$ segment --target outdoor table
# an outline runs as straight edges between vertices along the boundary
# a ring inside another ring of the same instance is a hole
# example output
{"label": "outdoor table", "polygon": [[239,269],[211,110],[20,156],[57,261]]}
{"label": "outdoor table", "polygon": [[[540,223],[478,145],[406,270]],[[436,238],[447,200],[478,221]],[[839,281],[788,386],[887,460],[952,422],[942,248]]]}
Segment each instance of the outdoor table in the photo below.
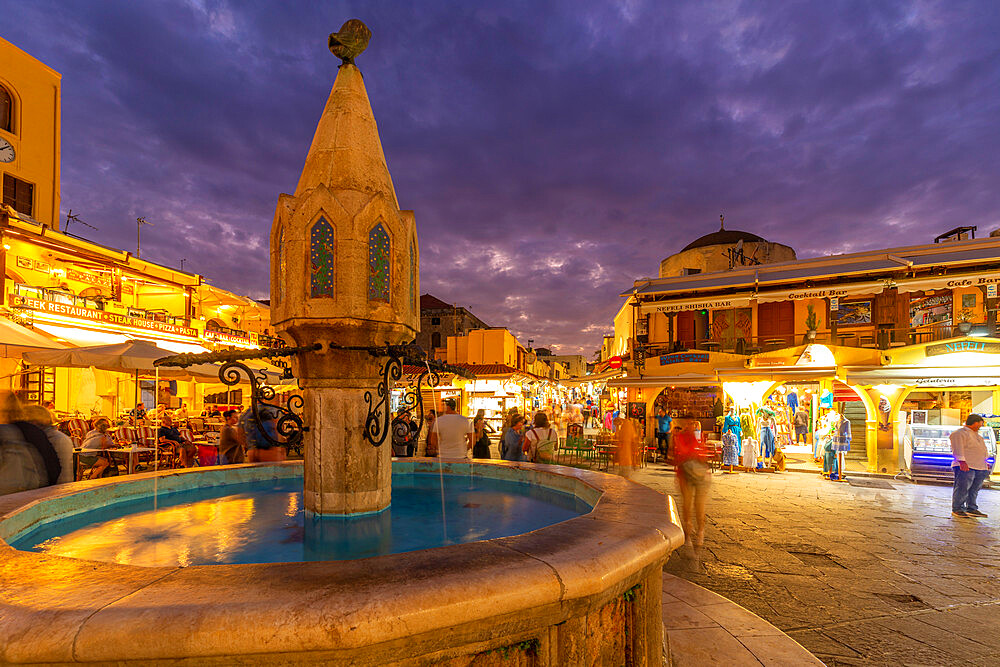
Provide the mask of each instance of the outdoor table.
{"label": "outdoor table", "polygon": [[113,460],[118,455],[127,455],[127,468],[128,474],[132,474],[134,471],[137,453],[143,453],[156,452],[156,448],[142,447],[122,447],[124,448],[107,449],[109,450],[101,450],[108,455],[109,460]]}

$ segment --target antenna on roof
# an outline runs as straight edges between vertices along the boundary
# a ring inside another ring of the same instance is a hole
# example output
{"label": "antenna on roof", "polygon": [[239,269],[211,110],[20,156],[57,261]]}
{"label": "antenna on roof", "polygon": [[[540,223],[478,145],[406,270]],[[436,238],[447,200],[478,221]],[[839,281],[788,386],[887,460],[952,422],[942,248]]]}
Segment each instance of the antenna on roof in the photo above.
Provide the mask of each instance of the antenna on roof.
{"label": "antenna on roof", "polygon": [[720,213],[720,231],[724,231],[724,215]]}
{"label": "antenna on roof", "polygon": [[73,214],[72,209],[70,209],[67,214],[65,223],[63,233],[67,233],[70,222],[75,222],[83,225],[96,231],[98,230],[98,228],[86,222],[81,220],[78,216]]}

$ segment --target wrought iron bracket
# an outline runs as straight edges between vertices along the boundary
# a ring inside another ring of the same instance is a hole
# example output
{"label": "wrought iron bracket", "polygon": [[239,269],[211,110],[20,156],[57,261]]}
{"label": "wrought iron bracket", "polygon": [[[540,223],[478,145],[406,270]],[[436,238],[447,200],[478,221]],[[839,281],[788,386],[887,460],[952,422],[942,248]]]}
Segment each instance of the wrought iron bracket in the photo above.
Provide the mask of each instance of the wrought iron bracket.
{"label": "wrought iron bracket", "polygon": [[[239,383],[244,374],[251,382],[251,399],[250,416],[262,436],[273,445],[294,448],[300,447],[304,432],[310,430],[304,424],[299,414],[292,410],[302,410],[304,404],[302,397],[296,393],[287,397],[288,408],[270,404],[265,408],[260,404],[275,398],[275,390],[263,382],[267,378],[261,370],[259,375],[246,365],[235,360],[229,360],[219,370],[220,381],[228,386],[233,386]],[[275,432],[281,439],[273,437],[265,427],[265,423],[275,416],[264,414],[265,410],[276,412]]]}

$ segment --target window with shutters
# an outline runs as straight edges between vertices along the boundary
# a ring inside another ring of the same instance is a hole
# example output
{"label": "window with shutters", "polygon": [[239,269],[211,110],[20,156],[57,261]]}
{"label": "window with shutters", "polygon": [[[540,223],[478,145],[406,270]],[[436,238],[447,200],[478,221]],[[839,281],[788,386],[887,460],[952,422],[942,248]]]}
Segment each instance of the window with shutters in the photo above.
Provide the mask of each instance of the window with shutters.
{"label": "window with shutters", "polygon": [[33,216],[33,185],[9,174],[4,174],[3,179],[3,192],[2,199],[3,203],[12,207],[18,212],[29,216]]}
{"label": "window with shutters", "polygon": [[13,97],[9,91],[0,85],[0,130],[4,130],[13,133],[14,131],[13,125],[14,111]]}

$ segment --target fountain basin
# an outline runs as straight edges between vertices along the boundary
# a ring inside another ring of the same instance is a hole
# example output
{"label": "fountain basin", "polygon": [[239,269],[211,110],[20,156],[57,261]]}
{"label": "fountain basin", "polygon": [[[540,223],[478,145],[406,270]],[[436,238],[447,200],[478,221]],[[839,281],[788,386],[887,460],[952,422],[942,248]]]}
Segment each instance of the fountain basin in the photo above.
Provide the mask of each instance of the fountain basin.
{"label": "fountain basin", "polygon": [[[516,480],[558,489],[593,503],[595,509],[584,515],[522,535],[356,560],[189,567],[143,567],[91,561],[20,551],[0,542],[1,664],[119,661],[134,664],[153,664],[187,658],[205,664],[329,661],[371,664],[469,663],[475,656],[531,654],[536,664],[619,663],[658,664],[662,661],[661,568],[670,552],[684,541],[674,507],[666,496],[613,475],[553,466],[499,462],[453,463],[417,459],[394,463],[394,470],[433,472],[442,464],[446,472]],[[302,475],[300,462],[289,462],[154,473],[59,486],[0,497],[0,540],[6,540],[61,512],[150,493],[154,482],[163,490]]]}

